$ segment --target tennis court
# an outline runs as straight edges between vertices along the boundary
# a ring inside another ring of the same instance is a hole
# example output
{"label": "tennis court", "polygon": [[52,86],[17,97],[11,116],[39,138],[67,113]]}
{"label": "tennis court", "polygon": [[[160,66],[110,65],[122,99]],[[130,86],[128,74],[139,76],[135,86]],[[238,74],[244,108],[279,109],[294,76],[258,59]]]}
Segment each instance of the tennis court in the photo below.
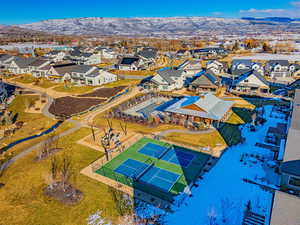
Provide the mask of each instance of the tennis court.
{"label": "tennis court", "polygon": [[169,202],[174,202],[174,197],[183,192],[186,187],[194,182],[198,177],[203,168],[209,159],[209,155],[194,151],[164,142],[144,137],[132,145],[130,147],[97,170],[96,173],[133,188],[135,190],[139,190]]}
{"label": "tennis court", "polygon": [[195,155],[191,153],[185,152],[182,150],[178,148],[174,147],[167,147],[151,143],[148,143],[142,147],[138,152],[142,154],[166,161],[183,167],[187,168],[190,164],[195,158]]}
{"label": "tennis court", "polygon": [[117,168],[114,171],[127,177],[135,179],[137,181],[145,183],[146,185],[150,185],[160,189],[161,190],[168,193],[179,178],[180,176],[179,174],[173,173],[157,167],[153,166],[153,164],[148,164],[140,162],[136,160],[130,159],[128,159]]}

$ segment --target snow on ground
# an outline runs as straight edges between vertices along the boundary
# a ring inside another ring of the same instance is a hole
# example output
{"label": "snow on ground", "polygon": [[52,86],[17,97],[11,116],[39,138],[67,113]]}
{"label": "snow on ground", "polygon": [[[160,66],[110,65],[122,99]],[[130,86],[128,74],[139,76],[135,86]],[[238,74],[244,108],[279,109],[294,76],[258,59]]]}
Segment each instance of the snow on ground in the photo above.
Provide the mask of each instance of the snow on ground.
{"label": "snow on ground", "polygon": [[[258,185],[244,182],[243,179],[246,178],[253,181],[258,181],[262,180],[266,182],[265,180],[272,177],[267,183],[271,183],[276,178],[275,173],[266,175],[266,171],[272,173],[272,169],[265,170],[268,159],[272,160],[273,156],[270,150],[254,146],[257,142],[264,143],[264,138],[269,127],[274,126],[279,122],[286,122],[281,118],[274,118],[274,112],[272,118],[270,118],[272,106],[265,106],[265,117],[268,121],[262,126],[258,127],[256,132],[249,132],[249,125],[245,125],[242,129],[242,134],[246,139],[244,143],[230,148],[223,155],[215,166],[204,176],[202,180],[198,182],[199,187],[192,189],[192,197],[188,198],[185,203],[175,210],[175,213],[166,215],[166,224],[175,225],[190,225],[221,224],[239,225],[242,223],[243,215],[247,202],[251,199],[252,210],[256,213],[266,216],[268,222],[270,215],[273,195],[271,192],[264,190]],[[260,162],[255,156],[256,154],[265,159],[265,163]],[[243,154],[244,156],[243,162],[240,161]],[[245,153],[249,153],[246,158]]]}
{"label": "snow on ground", "polygon": [[300,61],[300,55],[299,53],[294,55],[290,55],[276,54],[269,54],[259,53],[254,55],[248,56],[237,56],[232,58],[235,59],[243,59],[260,60],[283,60],[296,61]]}

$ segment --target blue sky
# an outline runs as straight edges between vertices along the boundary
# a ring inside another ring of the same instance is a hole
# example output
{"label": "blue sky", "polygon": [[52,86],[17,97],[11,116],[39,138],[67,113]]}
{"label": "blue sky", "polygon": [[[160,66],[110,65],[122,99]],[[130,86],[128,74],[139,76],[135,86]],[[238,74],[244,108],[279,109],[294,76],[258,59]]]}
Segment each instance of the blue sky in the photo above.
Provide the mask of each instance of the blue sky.
{"label": "blue sky", "polygon": [[280,0],[253,0],[249,1],[237,0],[166,0],[153,0],[149,1],[141,0],[55,0],[17,0],[11,1],[5,0],[1,0],[0,9],[1,7],[0,20],[0,24],[11,24],[28,23],[48,19],[70,18],[79,17],[149,17],[153,16],[157,17],[176,16],[213,16],[238,18],[244,16],[281,16],[300,17],[300,1]]}

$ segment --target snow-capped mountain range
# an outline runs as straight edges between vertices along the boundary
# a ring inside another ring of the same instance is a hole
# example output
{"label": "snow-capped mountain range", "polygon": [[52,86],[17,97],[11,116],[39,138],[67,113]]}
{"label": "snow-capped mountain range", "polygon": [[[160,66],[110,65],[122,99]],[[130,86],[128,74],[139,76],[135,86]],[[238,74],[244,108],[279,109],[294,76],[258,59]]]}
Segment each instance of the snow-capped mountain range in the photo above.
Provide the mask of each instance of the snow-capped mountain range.
{"label": "snow-capped mountain range", "polygon": [[255,18],[233,19],[225,18],[203,17],[176,17],[128,18],[114,18],[88,17],[85,18],[55,19],[42,21],[29,24],[18,25],[19,27],[34,30],[67,35],[110,35],[145,36],[194,36],[206,33],[209,34],[238,34],[250,32],[264,32],[274,28],[275,25],[280,30],[288,31],[291,25],[293,30],[296,25],[299,28],[297,24],[266,20],[255,20]]}

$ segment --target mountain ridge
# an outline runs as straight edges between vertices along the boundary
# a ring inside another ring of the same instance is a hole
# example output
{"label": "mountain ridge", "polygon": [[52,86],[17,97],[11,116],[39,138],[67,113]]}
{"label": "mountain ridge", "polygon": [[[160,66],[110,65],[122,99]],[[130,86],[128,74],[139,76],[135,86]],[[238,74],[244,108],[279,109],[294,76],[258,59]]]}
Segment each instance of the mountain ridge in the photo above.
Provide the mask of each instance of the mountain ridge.
{"label": "mountain ridge", "polygon": [[175,17],[130,17],[126,18],[108,17],[86,17],[62,19],[55,19],[45,20],[29,24],[16,25],[19,27],[34,30],[58,34],[71,35],[114,35],[137,36],[195,36],[207,33],[208,34],[246,34],[252,31],[263,32],[267,32],[271,29],[277,29],[281,31],[290,31],[295,29],[300,30],[300,25],[292,22],[300,21],[300,19],[295,19],[279,17],[259,18],[252,17],[236,18],[208,17],[194,16],[195,17],[183,16],[179,16]]}

